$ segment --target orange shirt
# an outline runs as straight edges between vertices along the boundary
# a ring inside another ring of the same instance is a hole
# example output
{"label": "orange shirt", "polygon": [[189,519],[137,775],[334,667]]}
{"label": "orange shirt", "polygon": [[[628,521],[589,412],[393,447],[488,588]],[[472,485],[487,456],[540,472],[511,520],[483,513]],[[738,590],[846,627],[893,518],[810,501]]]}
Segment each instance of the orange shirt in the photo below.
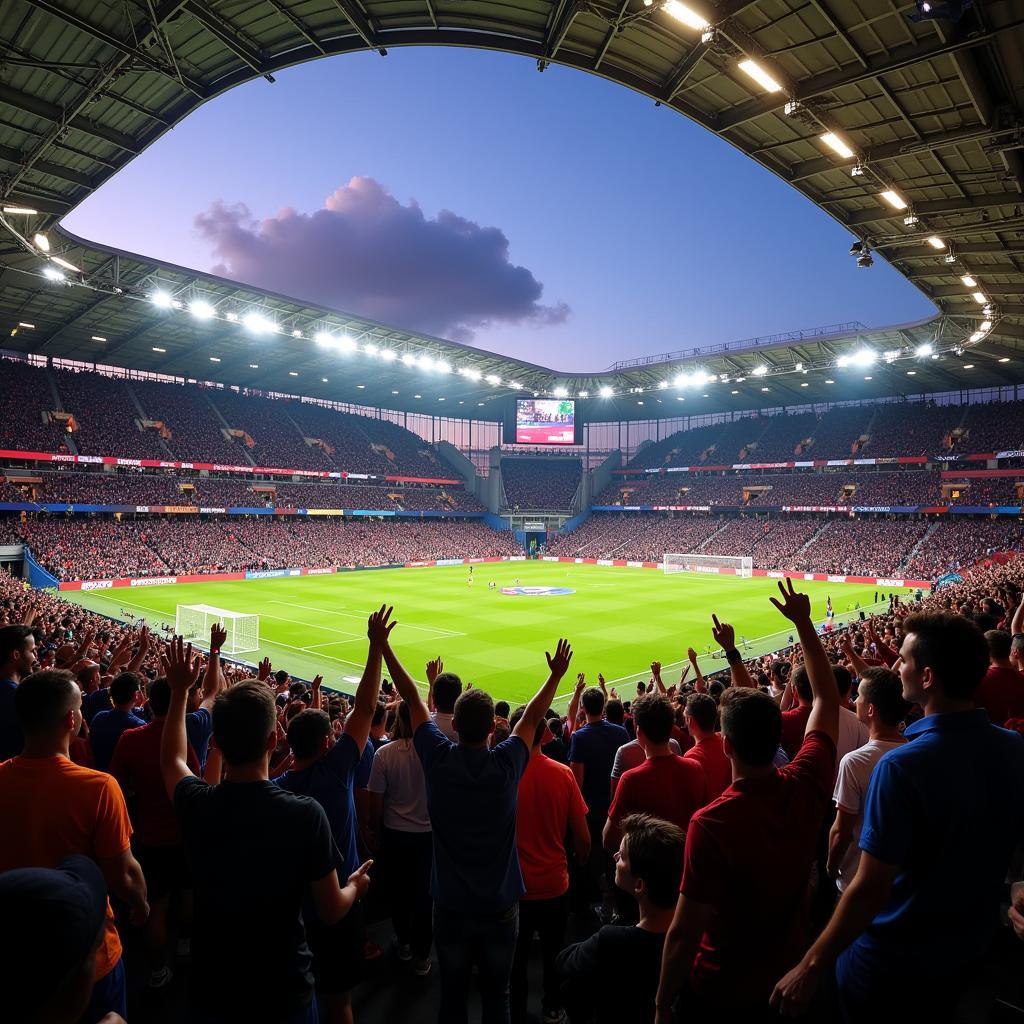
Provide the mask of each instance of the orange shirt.
{"label": "orange shirt", "polygon": [[709,801],[717,799],[732,782],[732,764],[725,752],[721,734],[717,732],[698,742],[682,756],[697,761],[703,767],[707,784]]}
{"label": "orange shirt", "polygon": [[[80,854],[99,861],[120,855],[130,846],[131,829],[125,801],[117,782],[108,774],[80,766],[62,756],[31,758],[19,756],[0,764],[0,816],[4,837],[0,845],[0,872],[23,867],[56,868],[61,861],[72,854]],[[108,899],[104,939],[97,950],[96,979],[102,979],[117,965],[122,951],[113,913]]]}

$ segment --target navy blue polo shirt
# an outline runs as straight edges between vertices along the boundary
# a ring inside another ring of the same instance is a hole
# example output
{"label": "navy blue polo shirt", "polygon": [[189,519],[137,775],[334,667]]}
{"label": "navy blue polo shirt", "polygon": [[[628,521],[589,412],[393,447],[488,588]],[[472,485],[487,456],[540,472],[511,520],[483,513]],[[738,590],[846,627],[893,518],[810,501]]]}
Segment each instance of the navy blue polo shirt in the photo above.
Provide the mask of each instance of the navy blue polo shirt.
{"label": "navy blue polo shirt", "polygon": [[436,905],[449,912],[468,914],[497,914],[517,903],[524,891],[516,843],[516,818],[518,783],[529,760],[529,748],[515,735],[490,749],[468,747],[451,742],[431,719],[417,728],[413,744],[423,765],[433,838],[432,894]]}
{"label": "navy blue polo shirt", "polygon": [[600,720],[583,726],[572,733],[568,756],[569,764],[582,763],[584,767],[583,783],[581,789],[591,817],[601,817],[607,812],[610,802],[610,778],[616,752],[622,746],[630,742],[629,734],[623,726]]}
{"label": "navy blue polo shirt", "polygon": [[141,727],[148,723],[130,711],[115,709],[99,712],[94,718],[90,727],[89,739],[93,754],[96,768],[101,771],[106,772],[113,756],[114,750],[121,735],[125,730]]}
{"label": "navy blue polo shirt", "polygon": [[836,967],[840,987],[862,999],[903,979],[942,978],[984,955],[996,928],[1006,874],[1014,848],[1024,832],[1024,741],[1018,734],[991,724],[984,709],[927,716],[907,727],[905,735],[910,742],[885,754],[874,770],[867,793],[860,848],[885,863],[898,866],[890,897],[866,931],[842,954]]}

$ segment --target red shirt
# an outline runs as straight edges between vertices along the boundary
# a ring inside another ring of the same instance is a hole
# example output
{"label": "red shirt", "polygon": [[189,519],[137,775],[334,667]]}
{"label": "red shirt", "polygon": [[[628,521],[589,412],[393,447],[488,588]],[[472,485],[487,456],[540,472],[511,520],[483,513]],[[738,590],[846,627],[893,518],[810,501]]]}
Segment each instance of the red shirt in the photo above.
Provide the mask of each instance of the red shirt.
{"label": "red shirt", "polygon": [[707,784],[709,801],[718,798],[732,782],[732,764],[725,752],[721,734],[716,732],[704,739],[699,740],[683,757],[697,761],[703,768]]}
{"label": "red shirt", "polygon": [[[117,779],[125,793],[134,793],[130,808],[133,827],[139,842],[144,846],[174,846],[180,843],[177,823],[172,804],[167,795],[160,767],[160,750],[164,719],[158,718],[145,726],[127,730],[119,737],[108,771]],[[192,747],[187,746],[187,765],[194,775],[200,776],[198,761]]]}
{"label": "red shirt", "polygon": [[782,724],[781,744],[791,761],[803,743],[806,726],[811,710],[811,704],[806,705],[799,705],[781,714]]}
{"label": "red shirt", "polygon": [[670,754],[647,759],[640,765],[625,772],[620,778],[608,816],[616,825],[629,814],[646,813],[670,822],[686,831],[693,813],[708,802],[708,789],[703,770],[699,763],[674,754]]}
{"label": "red shirt", "polygon": [[679,745],[680,751],[685,752],[692,748],[694,744],[694,740],[690,733],[677,725],[672,725],[671,738],[675,739]]}
{"label": "red shirt", "polygon": [[572,769],[539,753],[532,754],[519,783],[516,828],[516,836],[520,866],[525,887],[524,899],[553,899],[567,891],[569,882],[565,848],[565,837],[572,819],[585,819],[587,809]]}
{"label": "red shirt", "polygon": [[816,731],[808,733],[794,760],[766,776],[737,780],[715,801],[694,814],[687,834],[681,892],[688,898],[716,909],[694,960],[691,985],[715,1007],[740,1008],[766,1005],[776,982],[798,961],[805,948],[805,915],[810,874],[823,817],[832,792],[836,745],[826,734]]}
{"label": "red shirt", "polygon": [[1010,719],[1024,717],[1024,675],[1012,668],[990,666],[975,694],[975,702],[977,706],[986,710],[992,723],[1002,725]]}

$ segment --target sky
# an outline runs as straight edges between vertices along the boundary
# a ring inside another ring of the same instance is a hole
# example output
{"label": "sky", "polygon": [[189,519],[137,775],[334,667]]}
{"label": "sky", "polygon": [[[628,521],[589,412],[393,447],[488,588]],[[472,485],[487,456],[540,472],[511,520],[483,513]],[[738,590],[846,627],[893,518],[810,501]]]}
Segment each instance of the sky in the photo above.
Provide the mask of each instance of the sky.
{"label": "sky", "polygon": [[560,370],[598,371],[618,360],[846,321],[882,326],[927,317],[935,310],[923,296],[880,258],[870,270],[857,269],[847,252],[853,237],[813,204],[727,143],[648,98],[591,75],[553,65],[539,75],[534,61],[512,55],[450,48],[402,48],[319,60],[241,86],[198,109],[64,219],[67,229],[89,240],[249,283],[395,325],[467,343]]}

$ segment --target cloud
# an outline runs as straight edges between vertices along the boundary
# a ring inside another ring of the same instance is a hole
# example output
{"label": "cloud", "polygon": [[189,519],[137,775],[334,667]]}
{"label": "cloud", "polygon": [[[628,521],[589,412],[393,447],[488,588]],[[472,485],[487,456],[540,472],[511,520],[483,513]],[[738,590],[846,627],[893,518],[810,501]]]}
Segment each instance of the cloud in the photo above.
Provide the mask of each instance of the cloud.
{"label": "cloud", "polygon": [[484,227],[444,209],[429,219],[414,201],[404,206],[370,177],[354,177],[326,199],[322,208],[308,215],[286,207],[272,217],[257,222],[244,204],[228,205],[219,201],[194,218],[195,229],[211,246],[216,262],[212,272],[252,285],[402,327],[467,342],[479,330],[496,323],[538,326],[562,324],[571,312],[566,304],[545,305],[540,302],[543,286],[527,268],[510,263],[508,237],[497,227]]}

